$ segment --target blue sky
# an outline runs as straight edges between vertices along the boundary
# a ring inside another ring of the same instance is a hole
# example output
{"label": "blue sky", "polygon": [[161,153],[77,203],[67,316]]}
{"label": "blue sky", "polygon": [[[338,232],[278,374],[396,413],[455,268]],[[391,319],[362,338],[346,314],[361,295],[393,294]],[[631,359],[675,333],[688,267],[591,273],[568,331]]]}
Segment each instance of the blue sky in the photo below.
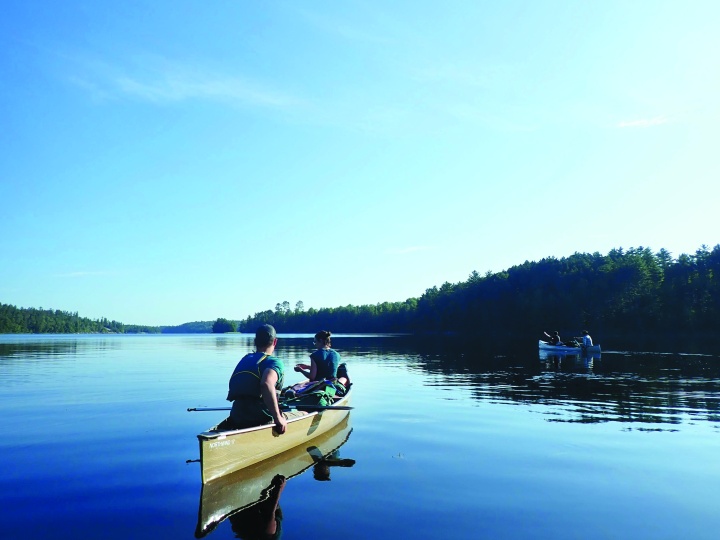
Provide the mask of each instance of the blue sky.
{"label": "blue sky", "polygon": [[0,303],[58,309],[130,323],[158,325],[224,317],[238,319],[287,301],[315,308],[405,300],[435,286],[546,257],[642,246],[678,255],[718,244],[720,77],[720,3],[715,1],[491,2],[448,1],[180,2],[5,1],[0,26]]}

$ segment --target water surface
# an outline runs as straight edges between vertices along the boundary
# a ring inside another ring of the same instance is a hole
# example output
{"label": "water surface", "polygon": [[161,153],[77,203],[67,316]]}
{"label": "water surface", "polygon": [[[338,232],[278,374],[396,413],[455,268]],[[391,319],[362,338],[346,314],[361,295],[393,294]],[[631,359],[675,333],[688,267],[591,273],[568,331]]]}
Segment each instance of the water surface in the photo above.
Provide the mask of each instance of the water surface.
{"label": "water surface", "polygon": [[[720,357],[715,354],[673,354],[609,351],[596,358],[539,356],[537,350],[486,350],[480,346],[453,347],[396,336],[336,336],[333,343],[348,364],[355,391],[347,436],[334,457],[354,464],[328,468],[329,480],[317,480],[311,465],[286,480],[280,496],[282,538],[537,538],[716,538],[720,523],[717,507],[720,479]],[[0,336],[0,395],[3,467],[0,482],[0,534],[2,538],[195,538],[203,496],[199,469],[196,435],[221,419],[223,413],[187,413],[187,407],[224,406],[228,378],[240,357],[251,350],[251,338],[243,335],[150,335],[146,336]],[[286,359],[288,368],[306,360],[311,348],[310,336],[282,336],[277,354]],[[234,538],[239,525],[226,518],[206,533],[206,539]],[[289,369],[286,383],[297,382],[299,376]],[[291,472],[290,458],[277,466]]]}

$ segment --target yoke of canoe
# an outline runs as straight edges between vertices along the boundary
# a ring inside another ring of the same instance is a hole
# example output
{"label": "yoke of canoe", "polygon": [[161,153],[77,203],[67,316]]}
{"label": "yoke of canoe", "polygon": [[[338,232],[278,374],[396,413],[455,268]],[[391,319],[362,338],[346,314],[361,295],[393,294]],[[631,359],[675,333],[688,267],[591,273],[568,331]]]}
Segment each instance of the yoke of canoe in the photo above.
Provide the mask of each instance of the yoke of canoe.
{"label": "yoke of canoe", "polygon": [[237,430],[217,431],[217,425],[197,436],[199,441],[202,482],[206,483],[212,480],[270,458],[306,442],[325,433],[340,423],[349,413],[349,406],[352,389],[330,407],[315,411],[311,411],[306,415],[288,419],[285,434],[279,435],[274,429],[273,423]]}

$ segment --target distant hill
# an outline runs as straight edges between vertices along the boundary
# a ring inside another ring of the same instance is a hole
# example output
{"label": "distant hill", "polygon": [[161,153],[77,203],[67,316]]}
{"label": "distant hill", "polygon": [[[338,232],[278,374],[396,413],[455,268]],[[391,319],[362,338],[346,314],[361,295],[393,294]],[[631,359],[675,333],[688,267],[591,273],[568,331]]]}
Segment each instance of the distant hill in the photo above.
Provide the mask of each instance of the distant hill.
{"label": "distant hill", "polygon": [[189,322],[174,326],[161,326],[161,332],[165,334],[184,333],[212,333],[212,326],[214,321],[198,321],[194,322]]}

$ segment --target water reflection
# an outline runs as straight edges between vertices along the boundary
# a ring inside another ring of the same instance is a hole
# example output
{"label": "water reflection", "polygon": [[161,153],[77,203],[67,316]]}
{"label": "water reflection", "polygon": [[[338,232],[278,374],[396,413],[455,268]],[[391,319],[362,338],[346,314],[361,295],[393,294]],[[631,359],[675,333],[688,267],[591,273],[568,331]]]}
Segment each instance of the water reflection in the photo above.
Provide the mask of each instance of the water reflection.
{"label": "water reflection", "polygon": [[468,389],[472,398],[480,401],[521,403],[545,407],[536,411],[548,415],[553,422],[617,422],[657,424],[647,429],[676,429],[678,425],[702,421],[715,423],[720,421],[720,358],[710,355],[617,352],[609,351],[590,356],[575,354],[541,354],[538,362],[538,350],[485,350],[480,346],[473,348],[450,347],[443,350],[435,346],[415,345],[414,349],[406,343],[407,349],[403,351],[409,369],[422,371],[428,374],[426,385]]}
{"label": "water reflection", "polygon": [[1,343],[0,344],[0,359],[5,359],[20,358],[24,360],[29,359],[36,359],[42,357],[52,356],[75,355],[78,350],[78,342],[75,340],[64,342],[60,341],[42,342]]}
{"label": "water reflection", "polygon": [[[504,342],[470,342],[452,339],[419,339],[407,336],[364,338],[338,336],[334,342],[345,360],[362,363],[364,357],[387,365],[404,366],[407,370],[426,374],[425,385],[455,389],[467,389],[472,398],[479,401],[519,403],[544,406],[544,412],[552,422],[613,422],[655,424],[669,424],[668,429],[698,421],[720,422],[720,361],[718,355],[645,352],[607,351],[589,356],[555,353],[538,357],[536,343],[523,348]],[[300,355],[301,342],[290,339],[283,342],[284,352]]]}
{"label": "water reflection", "polygon": [[555,370],[561,370],[563,366],[578,370],[580,372],[592,373],[595,360],[601,360],[601,353],[565,353],[549,352],[540,350],[539,353],[539,360],[545,364],[546,369]]}
{"label": "water reflection", "polygon": [[260,501],[255,504],[229,516],[232,530],[236,537],[247,540],[279,538],[281,534],[283,515],[279,504],[280,496],[285,486],[286,478],[278,474],[272,480],[270,486],[263,491],[264,495]]}
{"label": "water reflection", "polygon": [[202,488],[198,521],[195,536],[201,538],[209,534],[225,519],[229,519],[233,532],[240,538],[279,538],[282,527],[281,495],[287,481],[312,468],[314,479],[322,481],[330,480],[332,467],[353,467],[355,460],[340,457],[339,449],[349,438],[351,430],[349,414],[340,424],[328,432],[276,457],[205,484]]}
{"label": "water reflection", "polygon": [[107,350],[119,350],[122,346],[122,342],[113,338],[100,338],[84,336],[72,336],[52,335],[32,336],[0,335],[0,360],[11,359],[29,360],[46,359],[53,359],[65,357],[70,357]]}
{"label": "water reflection", "polygon": [[610,421],[676,425],[699,420],[715,422],[720,418],[717,396],[720,391],[718,366],[715,359],[682,355],[634,354],[604,354],[602,358],[554,358],[545,363],[543,372],[528,379],[524,400],[564,405],[564,410],[573,412],[570,416],[553,420],[571,422],[606,422]]}

